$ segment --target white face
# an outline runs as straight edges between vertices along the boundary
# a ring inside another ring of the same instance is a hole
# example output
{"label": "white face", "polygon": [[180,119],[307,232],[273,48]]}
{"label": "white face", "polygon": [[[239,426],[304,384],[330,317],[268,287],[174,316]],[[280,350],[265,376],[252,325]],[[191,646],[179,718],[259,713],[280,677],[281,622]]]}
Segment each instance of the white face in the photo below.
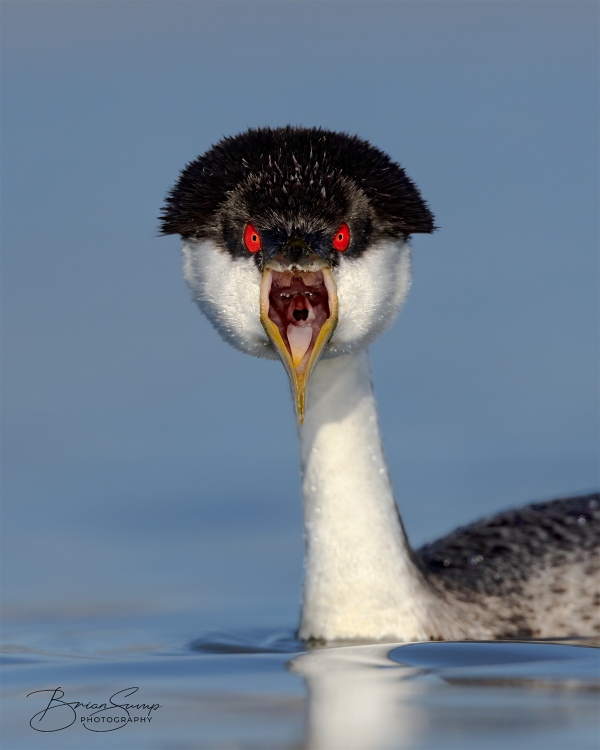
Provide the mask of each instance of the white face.
{"label": "white face", "polygon": [[[323,353],[324,358],[353,352],[367,346],[394,321],[405,299],[410,285],[410,248],[407,242],[387,241],[368,248],[358,257],[350,258],[340,255],[339,263],[332,271],[337,288],[339,311],[338,325]],[[182,245],[184,276],[193,298],[223,338],[241,351],[256,356],[274,359],[278,357],[260,322],[260,288],[262,275],[252,256],[245,258],[234,258],[209,240],[200,242],[188,240]]]}

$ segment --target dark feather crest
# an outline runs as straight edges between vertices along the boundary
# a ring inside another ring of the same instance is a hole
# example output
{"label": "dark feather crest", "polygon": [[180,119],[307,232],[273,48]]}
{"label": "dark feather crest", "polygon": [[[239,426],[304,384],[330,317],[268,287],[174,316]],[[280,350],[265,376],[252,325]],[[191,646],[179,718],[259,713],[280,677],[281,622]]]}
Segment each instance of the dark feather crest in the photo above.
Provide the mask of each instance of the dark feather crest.
{"label": "dark feather crest", "polygon": [[320,195],[339,186],[340,181],[350,181],[366,195],[378,221],[388,236],[407,236],[413,233],[429,233],[434,230],[433,215],[417,189],[402,168],[381,151],[358,137],[317,128],[288,127],[275,129],[268,128],[252,129],[233,137],[225,138],[184,168],[176,184],[167,196],[161,216],[161,233],[201,238],[207,236],[223,203],[235,188],[245,181],[256,180],[260,185],[260,190],[281,192],[293,185],[302,185],[308,201],[316,202]]}

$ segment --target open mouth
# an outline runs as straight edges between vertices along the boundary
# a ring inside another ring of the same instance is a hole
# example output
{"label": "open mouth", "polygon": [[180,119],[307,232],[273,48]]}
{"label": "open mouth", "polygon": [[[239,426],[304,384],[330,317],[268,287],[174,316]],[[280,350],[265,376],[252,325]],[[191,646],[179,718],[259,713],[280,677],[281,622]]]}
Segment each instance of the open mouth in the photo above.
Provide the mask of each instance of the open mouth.
{"label": "open mouth", "polygon": [[319,333],[324,323],[330,316],[329,299],[322,271],[304,273],[288,271],[284,272],[272,271],[271,286],[269,292],[269,319],[275,323],[297,371],[301,371],[305,368]]}
{"label": "open mouth", "polygon": [[337,323],[337,293],[332,274],[328,267],[315,271],[290,270],[281,272],[266,268],[262,279],[260,304],[262,325],[281,358],[288,373],[294,394],[299,422],[303,422],[305,396],[308,379],[313,368],[334,331]]}

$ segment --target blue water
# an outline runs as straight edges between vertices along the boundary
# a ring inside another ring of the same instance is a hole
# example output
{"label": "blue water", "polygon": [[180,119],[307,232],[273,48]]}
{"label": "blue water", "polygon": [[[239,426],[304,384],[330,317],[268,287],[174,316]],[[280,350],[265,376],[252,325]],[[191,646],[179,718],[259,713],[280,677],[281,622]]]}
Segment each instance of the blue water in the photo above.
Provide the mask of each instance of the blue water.
{"label": "blue water", "polygon": [[[310,748],[317,750],[381,750],[385,748],[410,748],[416,750],[542,750],[595,750],[598,746],[598,702],[600,651],[583,641],[567,643],[443,643],[352,645],[306,650],[289,627],[198,631],[198,611],[160,617],[109,617],[75,621],[16,622],[5,629],[3,680],[3,750],[34,748],[147,748],[151,749]],[[145,708],[97,710],[113,696],[113,703],[145,704]],[[87,704],[73,709],[58,702]]]}

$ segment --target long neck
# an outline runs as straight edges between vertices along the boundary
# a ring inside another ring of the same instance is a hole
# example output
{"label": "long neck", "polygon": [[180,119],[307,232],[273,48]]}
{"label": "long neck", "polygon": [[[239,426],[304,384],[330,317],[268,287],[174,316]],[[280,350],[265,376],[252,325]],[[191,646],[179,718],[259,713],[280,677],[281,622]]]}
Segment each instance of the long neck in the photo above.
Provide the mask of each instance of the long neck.
{"label": "long neck", "polygon": [[398,513],[383,452],[367,352],[362,352],[321,361],[312,373],[304,424],[299,429],[303,482],[306,556],[305,577],[300,635],[304,639],[369,639],[387,636],[405,639],[420,638],[427,604],[427,586],[414,562]]}

